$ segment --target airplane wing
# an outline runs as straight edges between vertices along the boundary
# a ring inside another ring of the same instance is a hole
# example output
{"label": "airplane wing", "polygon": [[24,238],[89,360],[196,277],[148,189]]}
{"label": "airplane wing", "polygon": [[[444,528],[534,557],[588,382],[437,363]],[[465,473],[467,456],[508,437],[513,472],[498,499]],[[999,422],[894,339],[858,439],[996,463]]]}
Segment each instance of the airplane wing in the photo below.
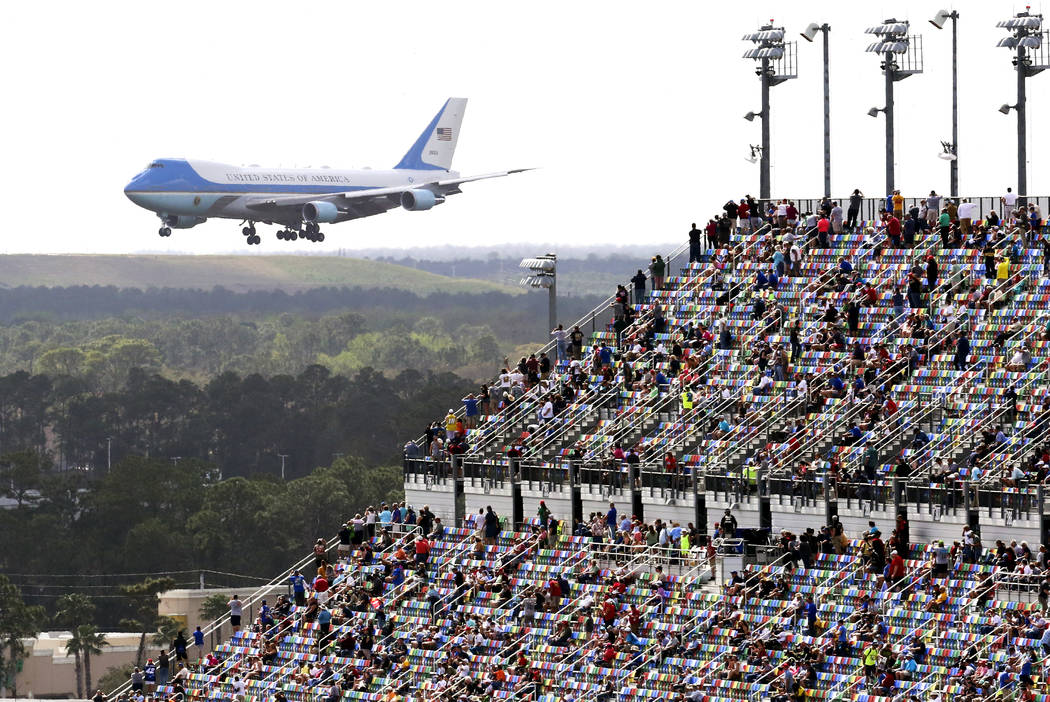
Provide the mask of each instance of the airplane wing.
{"label": "airplane wing", "polygon": [[270,197],[252,199],[245,203],[246,207],[264,212],[272,212],[287,208],[299,207],[309,202],[327,201],[336,205],[341,211],[373,214],[381,212],[400,206],[400,194],[411,190],[428,189],[441,196],[461,193],[459,186],[464,183],[505,176],[527,171],[533,169],[523,168],[459,178],[354,191]]}

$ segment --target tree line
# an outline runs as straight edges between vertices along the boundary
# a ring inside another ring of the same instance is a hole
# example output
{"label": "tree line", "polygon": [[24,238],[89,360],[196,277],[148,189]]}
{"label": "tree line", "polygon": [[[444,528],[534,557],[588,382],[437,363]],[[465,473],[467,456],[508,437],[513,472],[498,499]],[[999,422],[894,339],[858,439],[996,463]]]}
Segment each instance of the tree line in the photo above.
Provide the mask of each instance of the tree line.
{"label": "tree line", "polygon": [[[331,537],[343,522],[371,504],[402,499],[401,467],[369,467],[361,459],[344,456],[303,476],[283,482],[271,473],[242,477],[220,476],[214,465],[197,459],[169,460],[129,456],[98,476],[81,471],[56,471],[31,451],[0,455],[0,476],[6,496],[18,498],[17,507],[0,510],[0,571],[11,575],[0,575],[0,681],[7,679],[25,652],[20,640],[54,625],[73,633],[67,648],[76,661],[78,686],[92,693],[90,659],[107,644],[101,630],[142,631],[138,655],[140,662],[148,646],[167,646],[178,631],[175,622],[157,614],[158,593],[178,586],[195,587],[198,571],[218,570],[232,577],[223,582],[247,591],[274,576],[307,551],[317,537]],[[157,577],[120,580],[110,574],[156,573]]]}
{"label": "tree line", "polygon": [[[289,295],[281,292],[241,294],[224,291],[130,291],[113,288],[17,289],[0,291],[0,335],[0,375],[17,371],[88,378],[101,390],[115,389],[132,366],[160,371],[175,378],[208,379],[222,372],[277,374],[295,374],[318,362],[339,373],[352,373],[367,366],[389,374],[412,368],[456,372],[478,379],[489,376],[502,357],[521,345],[547,341],[545,298],[538,295],[512,296],[502,294],[417,296],[399,291],[353,290],[360,297],[346,296],[347,289],[330,289],[342,306],[323,314],[334,301],[312,292]],[[562,301],[563,318],[575,319],[597,302],[587,297]],[[11,307],[5,296],[20,298],[30,290],[35,298]],[[274,306],[257,308],[247,299],[262,295]],[[79,301],[60,315],[51,313],[71,297]],[[281,302],[290,300],[310,310],[304,312]],[[180,301],[167,308],[166,293]]]}

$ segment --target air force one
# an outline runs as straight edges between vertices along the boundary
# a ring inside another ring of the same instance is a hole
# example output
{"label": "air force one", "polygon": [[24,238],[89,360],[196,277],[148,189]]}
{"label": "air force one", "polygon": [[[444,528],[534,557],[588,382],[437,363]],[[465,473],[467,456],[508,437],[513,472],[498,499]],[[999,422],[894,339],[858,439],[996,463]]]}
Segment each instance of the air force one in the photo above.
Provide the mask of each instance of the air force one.
{"label": "air force one", "polygon": [[292,241],[302,238],[318,243],[325,240],[319,226],[380,214],[400,206],[409,211],[424,211],[444,202],[447,196],[460,193],[462,184],[531,170],[518,169],[465,177],[450,169],[467,101],[463,98],[450,98],[393,170],[337,170],[325,168],[272,169],[254,166],[242,167],[213,162],[182,159],[159,159],[151,163],[124,188],[130,201],[157,214],[161,220],[160,237],[169,237],[172,229],[189,229],[212,217],[239,220],[247,223],[242,232],[251,246],[262,242],[254,227],[257,222],[281,225],[276,238]]}

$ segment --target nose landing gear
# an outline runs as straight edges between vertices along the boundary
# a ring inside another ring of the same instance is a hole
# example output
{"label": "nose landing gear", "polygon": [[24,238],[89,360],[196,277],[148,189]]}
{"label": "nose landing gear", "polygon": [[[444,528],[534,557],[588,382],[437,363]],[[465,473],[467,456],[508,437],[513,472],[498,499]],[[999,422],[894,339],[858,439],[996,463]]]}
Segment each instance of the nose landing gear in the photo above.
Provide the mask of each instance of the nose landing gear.
{"label": "nose landing gear", "polygon": [[160,237],[169,237],[171,234],[171,229],[166,226],[162,226],[158,232]]}

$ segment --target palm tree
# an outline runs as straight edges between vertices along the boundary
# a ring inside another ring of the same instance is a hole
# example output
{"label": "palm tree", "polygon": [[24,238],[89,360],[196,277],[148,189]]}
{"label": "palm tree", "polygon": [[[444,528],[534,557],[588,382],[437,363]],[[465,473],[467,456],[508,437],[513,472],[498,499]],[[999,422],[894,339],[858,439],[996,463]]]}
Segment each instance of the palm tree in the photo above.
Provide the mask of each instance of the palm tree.
{"label": "palm tree", "polygon": [[70,593],[60,597],[56,602],[56,610],[55,619],[59,624],[69,626],[71,632],[71,636],[65,647],[67,654],[74,656],[76,690],[78,698],[83,698],[82,667],[81,653],[83,652],[83,642],[80,636],[80,629],[90,624],[95,607],[88,596],[79,593]]}
{"label": "palm tree", "polygon": [[78,699],[84,699],[83,689],[82,666],[81,652],[82,650],[81,642],[77,630],[74,630],[71,635],[65,646],[66,653],[74,657],[75,667],[75,678],[76,694]]}
{"label": "palm tree", "polygon": [[99,632],[94,625],[81,625],[76,632],[80,645],[80,651],[83,656],[84,674],[84,687],[87,695],[91,695],[92,680],[90,659],[94,655],[100,655],[104,646],[109,645],[104,633]]}
{"label": "palm tree", "polygon": [[72,593],[61,596],[56,602],[56,609],[55,618],[56,622],[74,629],[80,625],[90,623],[94,612],[95,606],[87,595],[79,593]]}

